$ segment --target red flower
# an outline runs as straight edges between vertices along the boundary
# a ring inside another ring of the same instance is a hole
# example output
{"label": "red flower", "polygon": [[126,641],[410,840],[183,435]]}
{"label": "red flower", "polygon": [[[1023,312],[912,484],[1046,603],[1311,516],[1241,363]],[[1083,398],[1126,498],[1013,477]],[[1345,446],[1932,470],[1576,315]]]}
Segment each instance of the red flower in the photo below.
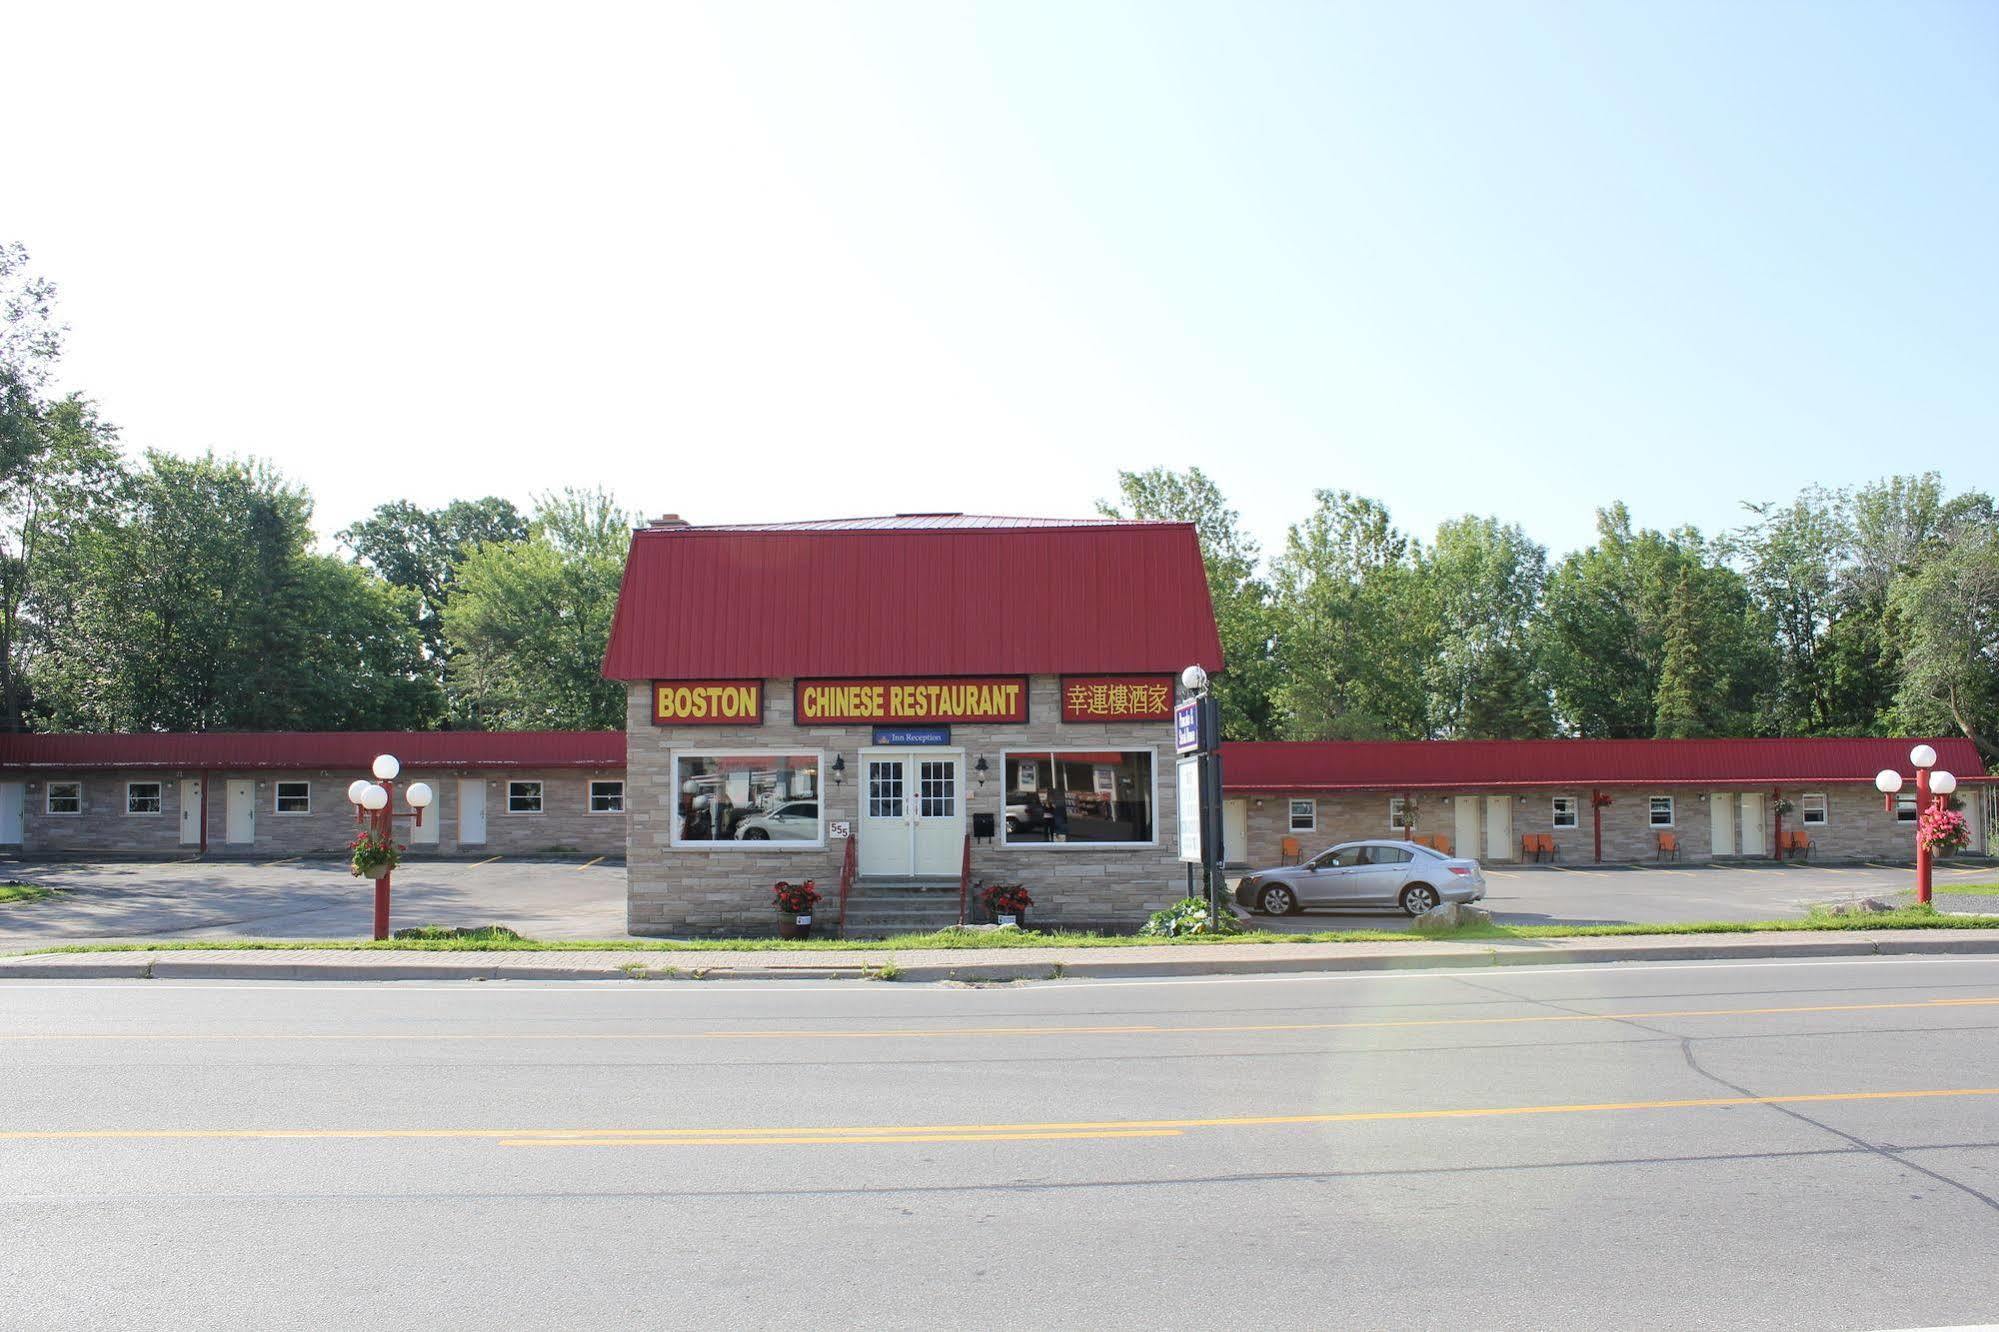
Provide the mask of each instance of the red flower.
{"label": "red flower", "polygon": [[815,880],[807,880],[801,884],[793,885],[785,881],[780,881],[773,886],[773,905],[779,911],[790,914],[804,914],[809,912],[820,897]]}

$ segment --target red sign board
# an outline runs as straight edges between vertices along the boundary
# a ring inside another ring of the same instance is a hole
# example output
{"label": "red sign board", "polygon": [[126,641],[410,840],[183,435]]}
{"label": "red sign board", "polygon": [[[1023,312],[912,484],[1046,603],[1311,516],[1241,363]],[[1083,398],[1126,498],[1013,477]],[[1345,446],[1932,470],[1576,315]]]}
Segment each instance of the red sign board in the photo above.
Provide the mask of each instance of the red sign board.
{"label": "red sign board", "polygon": [[682,681],[653,681],[652,724],[663,726],[742,725],[762,725],[762,680],[686,680]]}
{"label": "red sign board", "polygon": [[1062,718],[1065,722],[1089,722],[1172,719],[1174,703],[1173,677],[1169,675],[1120,675],[1116,676],[1065,676],[1061,678]]}
{"label": "red sign board", "polygon": [[895,678],[795,681],[794,720],[796,725],[867,723],[1014,723],[1027,721],[1027,679],[1016,677]]}

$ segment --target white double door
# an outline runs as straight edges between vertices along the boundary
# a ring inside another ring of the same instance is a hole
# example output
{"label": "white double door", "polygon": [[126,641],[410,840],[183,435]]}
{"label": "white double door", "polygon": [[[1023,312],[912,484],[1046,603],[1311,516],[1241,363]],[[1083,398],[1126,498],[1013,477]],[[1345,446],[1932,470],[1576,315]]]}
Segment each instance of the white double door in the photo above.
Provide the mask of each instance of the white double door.
{"label": "white double door", "polygon": [[859,872],[871,876],[954,876],[960,872],[967,824],[962,752],[923,750],[862,750],[857,856]]}

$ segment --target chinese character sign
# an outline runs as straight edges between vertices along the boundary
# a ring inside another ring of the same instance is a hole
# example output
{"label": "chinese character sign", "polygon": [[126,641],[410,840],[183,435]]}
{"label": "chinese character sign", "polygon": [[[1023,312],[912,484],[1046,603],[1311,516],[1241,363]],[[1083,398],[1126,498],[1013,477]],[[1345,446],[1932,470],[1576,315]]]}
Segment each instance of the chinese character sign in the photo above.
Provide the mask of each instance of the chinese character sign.
{"label": "chinese character sign", "polygon": [[1169,675],[1155,676],[1065,676],[1061,678],[1062,719],[1066,722],[1142,721],[1169,720],[1173,713],[1173,678]]}

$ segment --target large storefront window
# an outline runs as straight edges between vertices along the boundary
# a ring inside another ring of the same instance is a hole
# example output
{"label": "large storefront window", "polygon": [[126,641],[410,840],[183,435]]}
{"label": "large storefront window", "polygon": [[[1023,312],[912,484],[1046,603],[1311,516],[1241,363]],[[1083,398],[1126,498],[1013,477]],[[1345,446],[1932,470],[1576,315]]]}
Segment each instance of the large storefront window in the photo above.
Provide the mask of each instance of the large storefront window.
{"label": "large storefront window", "polygon": [[1007,845],[1082,843],[1105,845],[1153,844],[1154,840],[1154,754],[1149,751],[1019,751],[1004,754],[1005,794],[1004,840]]}
{"label": "large storefront window", "polygon": [[824,827],[818,778],[822,763],[818,754],[682,754],[676,755],[674,763],[677,815],[673,838],[675,845],[738,845],[815,846],[824,844]]}

